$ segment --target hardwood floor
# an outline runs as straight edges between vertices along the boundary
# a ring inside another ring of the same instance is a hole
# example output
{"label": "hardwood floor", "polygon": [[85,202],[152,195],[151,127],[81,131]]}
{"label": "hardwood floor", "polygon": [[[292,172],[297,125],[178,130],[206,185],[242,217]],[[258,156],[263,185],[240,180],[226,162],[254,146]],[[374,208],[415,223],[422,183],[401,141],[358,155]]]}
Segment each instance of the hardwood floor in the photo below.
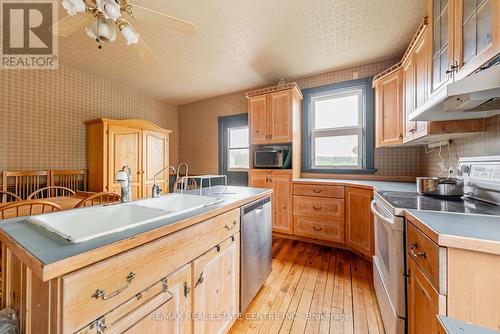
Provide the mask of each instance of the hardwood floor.
{"label": "hardwood floor", "polygon": [[250,305],[246,312],[233,326],[230,333],[262,333],[266,334],[285,333],[357,333],[361,334],[384,333],[382,321],[373,286],[371,263],[348,251],[284,239],[273,239],[273,269],[265,284]]}

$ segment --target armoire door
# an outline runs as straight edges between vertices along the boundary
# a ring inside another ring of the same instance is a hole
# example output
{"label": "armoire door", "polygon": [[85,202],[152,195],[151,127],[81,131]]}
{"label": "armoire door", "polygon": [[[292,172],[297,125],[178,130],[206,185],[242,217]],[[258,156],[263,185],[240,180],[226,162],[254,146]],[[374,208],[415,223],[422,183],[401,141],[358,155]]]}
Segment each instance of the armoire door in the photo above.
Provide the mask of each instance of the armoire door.
{"label": "armoire door", "polygon": [[[143,182],[142,191],[142,196],[147,197],[152,196],[152,188],[154,181],[154,175],[160,171],[160,170],[169,165],[169,138],[168,134],[146,130],[142,130],[142,147],[143,157],[142,162],[143,166],[142,171],[142,178]],[[169,171],[165,171],[156,176],[156,182],[162,190],[162,193],[167,193],[169,188]]]}
{"label": "armoire door", "polygon": [[132,198],[135,199],[142,197],[141,181],[142,169],[141,156],[142,152],[141,145],[141,130],[137,128],[125,127],[110,125],[108,129],[108,191],[112,191],[120,193],[120,184],[115,181],[115,174],[124,166],[128,166],[131,170],[132,194]]}

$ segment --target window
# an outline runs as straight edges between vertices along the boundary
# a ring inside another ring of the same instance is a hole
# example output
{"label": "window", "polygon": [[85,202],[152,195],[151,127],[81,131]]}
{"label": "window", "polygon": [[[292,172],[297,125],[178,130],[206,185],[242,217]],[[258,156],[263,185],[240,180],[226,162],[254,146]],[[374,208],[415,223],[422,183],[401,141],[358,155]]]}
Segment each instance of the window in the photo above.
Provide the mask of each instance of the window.
{"label": "window", "polygon": [[248,126],[228,128],[228,170],[245,170],[249,169],[249,136]]}
{"label": "window", "polygon": [[342,83],[312,88],[304,90],[303,115],[304,125],[303,148],[304,146],[303,161],[304,171],[331,172],[367,173],[374,172],[373,165],[373,90],[371,86],[371,78],[365,78]]}

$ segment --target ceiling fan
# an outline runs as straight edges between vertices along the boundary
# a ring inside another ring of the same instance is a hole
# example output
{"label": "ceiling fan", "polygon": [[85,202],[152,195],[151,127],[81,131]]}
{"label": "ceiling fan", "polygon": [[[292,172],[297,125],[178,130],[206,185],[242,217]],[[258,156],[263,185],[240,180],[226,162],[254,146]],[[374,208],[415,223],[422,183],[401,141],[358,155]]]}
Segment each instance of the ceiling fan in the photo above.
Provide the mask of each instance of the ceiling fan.
{"label": "ceiling fan", "polygon": [[62,4],[68,15],[63,18],[54,24],[53,29],[53,33],[58,36],[66,37],[85,27],[86,33],[98,43],[98,48],[101,49],[103,43],[113,42],[117,36],[117,30],[120,32],[126,41],[127,45],[133,45],[148,64],[153,64],[157,62],[157,58],[135,29],[130,24],[125,17],[130,17],[165,27],[172,30],[182,33],[188,36],[194,36],[197,32],[197,28],[193,23],[147,8],[131,3],[127,0],[62,0]]}

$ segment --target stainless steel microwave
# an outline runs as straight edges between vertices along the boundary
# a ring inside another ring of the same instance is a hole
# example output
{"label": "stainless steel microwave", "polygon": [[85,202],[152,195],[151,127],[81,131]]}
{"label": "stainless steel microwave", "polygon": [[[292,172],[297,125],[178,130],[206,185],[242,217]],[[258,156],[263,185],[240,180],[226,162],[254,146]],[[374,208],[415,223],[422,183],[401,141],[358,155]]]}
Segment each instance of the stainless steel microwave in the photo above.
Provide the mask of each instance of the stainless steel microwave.
{"label": "stainless steel microwave", "polygon": [[287,161],[288,155],[289,150],[281,149],[277,149],[264,148],[260,149],[256,149],[254,152],[254,168],[286,168]]}

